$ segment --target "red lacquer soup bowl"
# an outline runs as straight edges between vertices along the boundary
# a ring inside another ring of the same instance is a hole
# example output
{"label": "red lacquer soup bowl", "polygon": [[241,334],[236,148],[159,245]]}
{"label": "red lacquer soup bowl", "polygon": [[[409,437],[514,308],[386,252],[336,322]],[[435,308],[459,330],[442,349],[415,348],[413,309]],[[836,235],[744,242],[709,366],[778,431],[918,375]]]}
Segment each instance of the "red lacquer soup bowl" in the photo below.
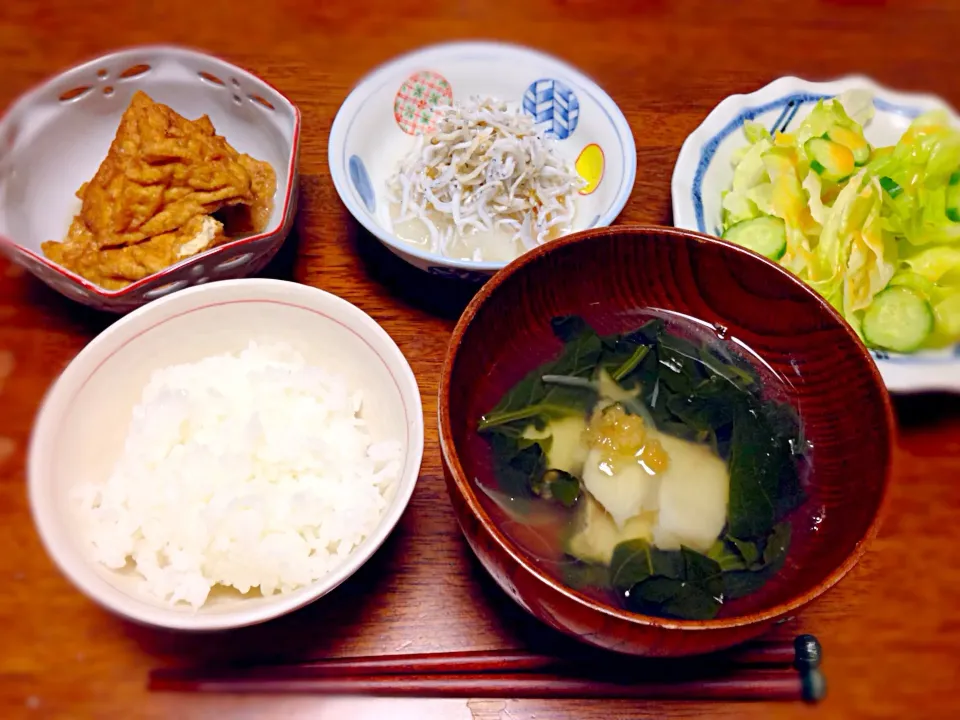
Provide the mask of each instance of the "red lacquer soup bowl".
{"label": "red lacquer soup bowl", "polygon": [[[615,227],[575,234],[535,249],[506,267],[481,289],[457,324],[445,361],[439,395],[439,426],[447,487],[465,537],[487,571],[516,602],[547,625],[597,646],[635,655],[682,656],[721,649],[755,637],[822,594],[852,569],[877,531],[890,473],[894,426],[889,398],[874,364],[854,332],[823,299],[788,272],[750,251],[692,232],[656,227]],[[703,621],[667,619],[629,612],[564,585],[503,531],[504,517],[478,492],[477,481],[492,485],[490,448],[477,432],[477,421],[518,379],[558,353],[561,347],[550,331],[550,318],[578,314],[603,334],[636,328],[638,313],[651,310],[679,313],[722,329],[730,343],[740,343],[760,372],[776,380],[778,395],[798,410],[810,450],[804,482],[807,499],[792,520],[793,538],[783,568],[758,592],[737,602],[736,611]]]}

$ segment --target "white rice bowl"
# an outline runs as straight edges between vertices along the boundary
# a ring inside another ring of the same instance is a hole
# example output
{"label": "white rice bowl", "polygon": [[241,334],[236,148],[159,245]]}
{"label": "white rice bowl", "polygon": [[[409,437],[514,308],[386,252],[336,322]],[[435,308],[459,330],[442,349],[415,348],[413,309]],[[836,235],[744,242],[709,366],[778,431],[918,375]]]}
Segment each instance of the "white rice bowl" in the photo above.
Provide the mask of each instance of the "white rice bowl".
{"label": "white rice bowl", "polygon": [[217,282],[179,292],[147,305],[111,326],[75,358],[48,393],[35,424],[27,467],[30,501],[38,531],[50,555],[79,589],[109,609],[140,622],[179,629],[210,630],[253,624],[289,612],[329,592],[359,568],[379,547],[402,515],[416,483],[423,447],[422,409],[414,375],[392,339],[370,318],[347,302],[314,288],[270,279]]}

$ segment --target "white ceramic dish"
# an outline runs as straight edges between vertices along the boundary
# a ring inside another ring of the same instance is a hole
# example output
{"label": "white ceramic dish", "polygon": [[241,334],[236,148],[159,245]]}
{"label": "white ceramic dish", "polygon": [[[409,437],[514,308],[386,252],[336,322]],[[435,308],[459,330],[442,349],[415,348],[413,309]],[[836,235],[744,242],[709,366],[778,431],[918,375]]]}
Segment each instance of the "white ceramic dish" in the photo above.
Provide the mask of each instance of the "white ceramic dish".
{"label": "white ceramic dish", "polygon": [[[770,129],[785,130],[799,123],[819,99],[834,96],[851,89],[867,89],[873,92],[876,115],[865,128],[866,138],[874,145],[894,145],[912,120],[924,111],[946,108],[959,124],[960,119],[944,100],[931,95],[895,92],[863,76],[849,76],[830,82],[811,82],[792,77],[781,78],[753,93],[731,96],[723,100],[685,141],[679,155],[672,178],[673,221],[676,227],[719,235],[721,220],[721,192],[731,185],[733,174],[731,158],[735,149],[746,144],[742,131],[744,120],[757,120]],[[903,393],[929,391],[960,392],[960,344],[952,348],[906,355],[871,350],[888,390]]]}
{"label": "white ceramic dish", "polygon": [[[0,121],[0,250],[57,291],[78,302],[108,311],[124,312],[171,292],[207,281],[245,276],[260,270],[274,255],[292,228],[296,200],[300,123],[300,111],[278,91],[259,78],[218,58],[176,47],[154,46],[129,49],[105,55],[59,74],[17,100]],[[123,112],[138,89],[190,119],[208,114],[217,131],[238,150],[270,163],[278,174],[274,213],[265,232],[233,241],[187,259],[120,290],[107,291],[46,259],[41,250],[42,241],[62,240],[81,203],[73,194],[94,175],[107,153]]]}
{"label": "white ceramic dish", "polygon": [[[255,624],[295,610],[331,591],[358,569],[377,550],[399,520],[411,496],[419,473],[424,441],[422,408],[417,383],[408,363],[388,334],[372,319],[350,303],[315,288],[277,280],[251,279],[217,282],[175,293],[145,306],[116,322],[81,351],[48,392],[36,421],[28,455],[28,491],[34,520],[46,549],[65,575],[85,594],[108,609],[139,622],[183,630],[215,630]],[[301,352],[309,362],[331,369],[365,390],[363,414],[375,441],[398,437],[404,444],[403,472],[377,528],[335,570],[317,582],[291,593],[263,598],[215,598],[199,610],[162,604],[139,592],[135,575],[109,570],[91,560],[70,512],[70,489],[77,483],[106,478],[122,447],[131,410],[153,370],[173,363],[192,362],[213,354],[243,350],[251,339],[286,342]]]}
{"label": "white ceramic dish", "polygon": [[[397,58],[369,73],[352,91],[339,110],[332,127],[329,145],[329,168],[338,193],[353,216],[393,252],[414,266],[434,274],[482,281],[507,263],[458,260],[422,250],[393,235],[384,185],[413,144],[417,121],[438,102],[453,102],[479,95],[511,102],[539,118],[538,129],[555,137],[557,152],[572,163],[591,145],[599,146],[603,169],[596,190],[579,196],[573,231],[609,225],[618,215],[632,192],[636,171],[636,149],[630,127],[616,104],[597,84],[572,67],[547,55],[519,46],[490,42],[470,42],[436,45]],[[417,86],[426,91],[420,100],[403,97],[402,87],[412,88],[415,96]]]}

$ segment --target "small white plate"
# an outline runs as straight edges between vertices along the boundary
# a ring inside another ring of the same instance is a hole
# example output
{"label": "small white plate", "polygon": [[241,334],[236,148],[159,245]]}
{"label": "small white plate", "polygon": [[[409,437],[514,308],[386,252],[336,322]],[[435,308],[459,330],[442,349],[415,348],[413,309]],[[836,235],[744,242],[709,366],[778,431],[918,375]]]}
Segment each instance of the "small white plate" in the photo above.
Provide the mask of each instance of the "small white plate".
{"label": "small white plate", "polygon": [[[684,142],[672,178],[673,221],[676,227],[719,235],[721,222],[721,192],[729,187],[733,179],[732,153],[746,143],[742,130],[745,120],[756,120],[771,130],[786,130],[801,120],[819,99],[835,96],[850,89],[867,89],[873,93],[876,114],[865,128],[865,135],[872,145],[894,145],[914,118],[926,111],[937,109],[947,109],[956,123],[960,123],[955,111],[943,100],[932,95],[892,91],[863,76],[850,76],[829,82],[811,82],[793,77],[781,78],[753,93],[726,97]],[[890,392],[905,393],[931,391],[960,392],[960,344],[950,348],[905,355],[875,350],[871,352]]]}
{"label": "small white plate", "polygon": [[[85,305],[113,312],[125,312],[179,289],[215,280],[242,277],[258,271],[273,257],[292,228],[297,196],[300,112],[286,97],[259,77],[217,58],[184,48],[148,45],[107,54],[61,73],[18,99],[0,120],[0,251],[58,292]],[[208,115],[216,129],[238,151],[271,163],[277,175],[274,212],[265,232],[240,238],[186,259],[119,290],[106,290],[48,260],[40,249],[43,241],[63,239],[80,204],[74,193],[97,172],[116,133],[121,117],[138,89],[190,119]]]}
{"label": "small white plate", "polygon": [[539,119],[538,130],[555,138],[557,152],[572,164],[586,151],[602,161],[599,182],[594,191],[579,196],[573,231],[610,225],[620,212],[632,192],[636,171],[636,148],[630,127],[616,104],[598,85],[569,65],[547,55],[526,48],[494,42],[471,42],[436,45],[396,58],[365,76],[343,103],[333,123],[329,144],[329,168],[338,193],[351,214],[400,258],[432,274],[482,281],[507,263],[458,260],[422,250],[396,237],[391,230],[385,186],[424,123],[428,128],[433,105],[478,96],[492,97],[515,104]]}

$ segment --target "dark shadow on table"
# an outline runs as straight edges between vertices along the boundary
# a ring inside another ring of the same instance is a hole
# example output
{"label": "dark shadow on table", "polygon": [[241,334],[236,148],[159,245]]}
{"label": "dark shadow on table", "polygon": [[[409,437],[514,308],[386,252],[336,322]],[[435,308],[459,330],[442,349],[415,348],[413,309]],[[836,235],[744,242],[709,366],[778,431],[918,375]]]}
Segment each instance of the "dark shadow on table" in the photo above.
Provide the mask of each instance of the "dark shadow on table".
{"label": "dark shadow on table", "polygon": [[258,273],[257,277],[291,281],[295,281],[295,268],[302,235],[300,215],[286,240],[265,268]]}
{"label": "dark shadow on table", "polygon": [[550,627],[533,617],[510,598],[497,584],[472,552],[469,552],[470,564],[473,577],[478,585],[484,604],[492,608],[500,621],[504,634],[510,636],[512,647],[525,649],[533,653],[550,655],[582,650],[584,646],[580,643]]}
{"label": "dark shadow on table", "polygon": [[24,278],[24,300],[26,304],[37,309],[46,316],[55,318],[56,325],[48,325],[49,329],[66,326],[75,331],[94,336],[105,330],[122,316],[94,309],[67,298],[48,286],[39,279],[29,274]]}
{"label": "dark shadow on table", "polygon": [[893,404],[898,424],[902,429],[909,430],[933,425],[960,418],[960,396],[947,393],[923,393],[893,396]]}
{"label": "dark shadow on table", "polygon": [[482,284],[455,278],[433,275],[414,267],[393,253],[352,217],[345,213],[343,221],[347,224],[349,240],[371,278],[383,286],[399,300],[419,309],[446,319],[457,320]]}

